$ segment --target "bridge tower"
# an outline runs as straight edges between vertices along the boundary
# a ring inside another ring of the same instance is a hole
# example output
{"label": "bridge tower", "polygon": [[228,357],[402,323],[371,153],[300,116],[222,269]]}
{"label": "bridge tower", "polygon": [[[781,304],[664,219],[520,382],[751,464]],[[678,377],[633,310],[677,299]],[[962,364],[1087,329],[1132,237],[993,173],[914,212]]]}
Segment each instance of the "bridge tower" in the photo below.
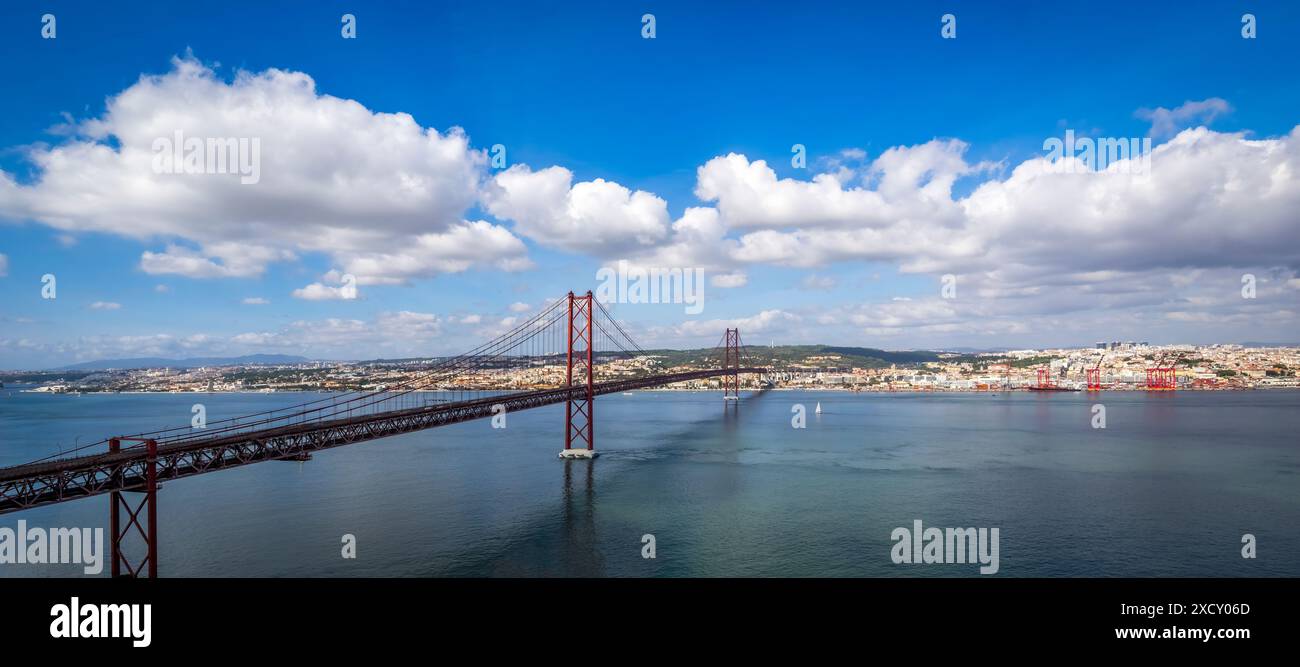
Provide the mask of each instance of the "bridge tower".
{"label": "bridge tower", "polygon": [[728,328],[726,334],[724,369],[731,371],[722,376],[724,395],[724,400],[738,400],[739,384],[739,335],[738,328],[734,329]]}
{"label": "bridge tower", "polygon": [[[593,356],[594,302],[592,292],[588,291],[584,296],[575,296],[572,291],[568,295],[567,359],[566,386],[570,391],[566,401],[565,449],[560,453],[560,458],[594,458],[594,363]],[[577,383],[579,391],[575,392],[575,370]]]}
{"label": "bridge tower", "polygon": [[[140,501],[134,505],[123,496],[124,491],[112,491],[110,499],[111,577],[139,577],[144,573],[150,578],[157,578],[157,516],[156,509],[157,483],[157,444],[154,439],[142,440],[147,450],[148,456],[139,472],[143,482]],[[145,557],[133,566],[122,550],[122,543],[132,532],[133,527],[144,541],[146,550]],[[114,464],[112,475],[115,486],[120,485],[126,468],[135,466],[129,463]],[[120,452],[122,438],[111,438],[109,442],[109,453]],[[122,521],[123,509],[126,517],[125,526]]]}

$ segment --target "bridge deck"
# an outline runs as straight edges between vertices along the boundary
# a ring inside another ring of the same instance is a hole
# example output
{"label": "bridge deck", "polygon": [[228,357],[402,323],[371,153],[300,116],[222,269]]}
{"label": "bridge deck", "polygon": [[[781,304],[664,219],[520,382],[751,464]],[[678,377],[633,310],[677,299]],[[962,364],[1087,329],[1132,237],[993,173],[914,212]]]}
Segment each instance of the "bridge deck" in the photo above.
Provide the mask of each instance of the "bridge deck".
{"label": "bridge deck", "polygon": [[[493,407],[500,404],[509,412],[546,406],[585,395],[585,386],[513,393],[465,401],[328,420],[310,421],[267,429],[158,445],[155,471],[160,482],[263,461],[297,457],[319,450],[493,416]],[[140,489],[145,483],[150,455],[143,447],[133,447],[116,452],[58,459],[0,469],[0,514],[116,491]],[[595,396],[723,375],[733,371],[717,369],[610,381],[594,384]],[[740,374],[765,373],[764,368],[739,368]]]}

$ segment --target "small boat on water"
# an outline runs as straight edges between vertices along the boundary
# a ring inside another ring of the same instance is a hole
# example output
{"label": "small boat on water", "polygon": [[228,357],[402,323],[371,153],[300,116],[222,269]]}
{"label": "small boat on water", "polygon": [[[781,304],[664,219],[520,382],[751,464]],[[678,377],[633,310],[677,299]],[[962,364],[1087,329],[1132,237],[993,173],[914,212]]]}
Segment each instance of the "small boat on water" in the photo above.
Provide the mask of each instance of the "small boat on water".
{"label": "small boat on water", "polygon": [[815,408],[815,414],[821,414],[823,411],[819,401],[818,402]]}

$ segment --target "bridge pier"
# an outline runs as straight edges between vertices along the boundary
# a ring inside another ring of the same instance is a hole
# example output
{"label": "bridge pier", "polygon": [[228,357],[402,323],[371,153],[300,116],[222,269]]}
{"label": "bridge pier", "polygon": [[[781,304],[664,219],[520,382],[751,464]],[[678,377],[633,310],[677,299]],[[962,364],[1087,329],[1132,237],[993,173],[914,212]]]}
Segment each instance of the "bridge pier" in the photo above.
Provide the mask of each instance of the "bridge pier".
{"label": "bridge pier", "polygon": [[[567,357],[566,386],[570,391],[566,399],[565,449],[558,454],[562,458],[595,458],[597,454],[594,448],[594,362],[593,358],[594,300],[592,292],[588,291],[584,296],[575,296],[573,292],[568,292]],[[586,383],[576,400],[573,395],[575,365],[579,374],[579,382]]]}
{"label": "bridge pier", "polygon": [[[134,505],[123,496],[126,491],[120,490],[125,464],[115,466],[112,476],[115,484],[120,489],[110,492],[111,577],[144,577],[157,578],[157,514],[156,509],[157,485],[157,444],[154,439],[143,440],[147,449],[147,458],[143,464],[145,483],[139,502]],[[122,542],[134,529],[144,541],[146,554],[134,567],[122,550]],[[121,438],[112,438],[109,442],[109,452],[114,453],[120,451]],[[126,520],[124,526],[122,520],[124,510]]]}

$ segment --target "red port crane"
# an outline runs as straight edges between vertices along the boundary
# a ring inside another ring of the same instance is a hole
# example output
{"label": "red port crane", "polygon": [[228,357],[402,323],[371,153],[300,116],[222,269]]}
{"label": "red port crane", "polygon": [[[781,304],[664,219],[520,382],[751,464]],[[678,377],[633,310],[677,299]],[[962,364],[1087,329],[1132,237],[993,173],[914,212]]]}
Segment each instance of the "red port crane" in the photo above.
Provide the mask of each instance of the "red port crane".
{"label": "red port crane", "polygon": [[1050,366],[1049,367],[1036,369],[1037,381],[1036,388],[1041,389],[1051,389],[1055,387],[1051,377]]}
{"label": "red port crane", "polygon": [[1100,366],[1106,355],[1104,350],[1093,368],[1085,369],[1086,375],[1086,386],[1088,391],[1101,391]]}
{"label": "red port crane", "polygon": [[1168,353],[1163,353],[1157,358],[1154,366],[1146,369],[1147,375],[1146,389],[1159,391],[1172,390],[1176,389],[1176,365],[1178,360],[1182,355],[1181,351],[1173,354],[1173,362],[1165,364],[1164,360],[1168,357]]}

